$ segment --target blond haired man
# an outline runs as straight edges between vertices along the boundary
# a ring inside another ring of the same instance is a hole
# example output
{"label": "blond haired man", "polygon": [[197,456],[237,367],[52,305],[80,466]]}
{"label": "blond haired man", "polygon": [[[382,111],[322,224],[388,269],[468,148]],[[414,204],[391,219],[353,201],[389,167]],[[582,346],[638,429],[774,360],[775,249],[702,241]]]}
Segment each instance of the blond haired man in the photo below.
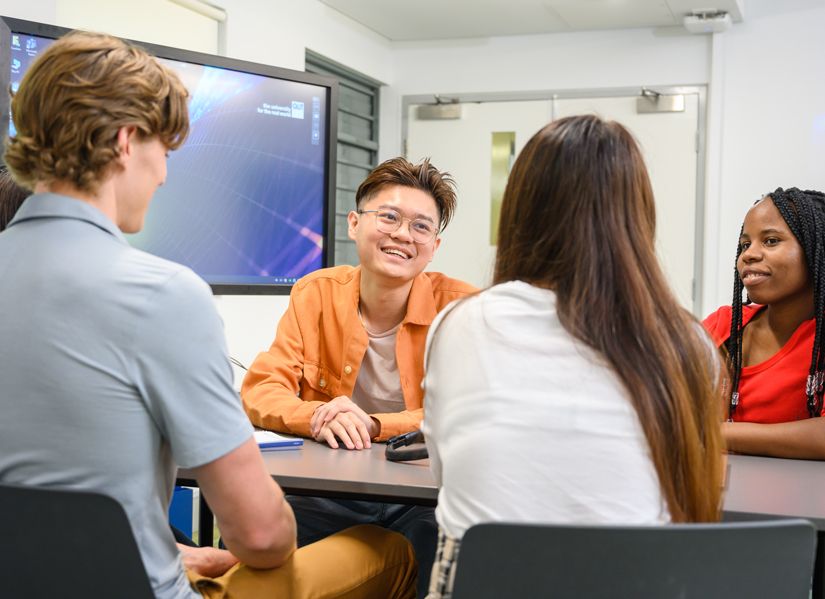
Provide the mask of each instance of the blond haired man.
{"label": "blond haired man", "polygon": [[[177,77],[142,50],[106,35],[73,33],[54,43],[30,68],[11,104],[17,133],[7,144],[5,159],[17,181],[34,191],[0,237],[0,308],[15,317],[0,320],[0,482],[97,491],[115,497],[126,510],[155,594],[160,599],[276,596],[305,597],[409,597],[415,578],[413,557],[404,539],[372,527],[359,527],[296,553],[295,518],[278,485],[267,475],[249,423],[233,390],[221,325],[206,284],[188,269],[129,247],[122,234],[140,231],[152,194],[166,178],[166,154],[183,144],[189,128],[185,89]],[[177,466],[192,468],[218,520],[228,551],[176,547],[165,517]]]}

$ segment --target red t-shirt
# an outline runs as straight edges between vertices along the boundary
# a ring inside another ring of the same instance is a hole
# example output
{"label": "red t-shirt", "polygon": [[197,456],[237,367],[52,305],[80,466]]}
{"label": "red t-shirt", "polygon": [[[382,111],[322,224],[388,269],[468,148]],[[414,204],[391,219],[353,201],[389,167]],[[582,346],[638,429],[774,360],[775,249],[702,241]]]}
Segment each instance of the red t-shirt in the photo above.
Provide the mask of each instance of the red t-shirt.
{"label": "red t-shirt", "polygon": [[[740,401],[734,413],[734,420],[761,423],[777,423],[808,419],[806,388],[815,331],[815,319],[803,321],[785,345],[774,355],[764,362],[742,368],[739,387]],[[731,306],[723,306],[702,321],[718,348],[730,338]],[[757,305],[745,305],[743,309],[743,328],[764,307]]]}

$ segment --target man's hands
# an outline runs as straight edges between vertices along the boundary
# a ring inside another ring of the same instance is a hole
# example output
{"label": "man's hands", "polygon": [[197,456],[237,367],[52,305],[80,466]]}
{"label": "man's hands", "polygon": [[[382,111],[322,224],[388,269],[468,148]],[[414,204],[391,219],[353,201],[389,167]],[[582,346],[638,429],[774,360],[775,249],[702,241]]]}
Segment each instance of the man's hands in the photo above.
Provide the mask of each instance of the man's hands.
{"label": "man's hands", "polygon": [[371,438],[376,436],[380,429],[378,422],[365,412],[348,397],[344,396],[339,396],[317,408],[313,414],[310,423],[311,434],[316,441],[324,441],[332,448],[339,448],[338,440],[342,441],[347,449],[361,449],[371,447]]}
{"label": "man's hands", "polygon": [[212,547],[191,547],[186,545],[178,544],[184,567],[197,573],[203,576],[213,578],[221,576],[239,561],[233,554],[226,550],[219,549]]}

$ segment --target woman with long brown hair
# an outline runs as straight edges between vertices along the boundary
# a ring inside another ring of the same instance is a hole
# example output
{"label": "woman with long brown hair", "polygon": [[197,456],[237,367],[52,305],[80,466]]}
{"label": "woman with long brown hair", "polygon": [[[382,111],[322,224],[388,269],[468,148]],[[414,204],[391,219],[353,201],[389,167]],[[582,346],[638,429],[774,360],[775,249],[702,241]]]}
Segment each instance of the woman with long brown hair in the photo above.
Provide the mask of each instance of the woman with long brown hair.
{"label": "woman with long brown hair", "polygon": [[441,488],[436,513],[440,528],[439,554],[431,582],[431,597],[449,597],[452,564],[462,535],[473,524],[492,521],[563,523],[650,523],[711,521],[718,520],[723,473],[719,376],[721,364],[697,320],[679,306],[663,275],[654,248],[655,212],[653,193],[640,150],[625,127],[590,115],[552,121],[529,141],[514,164],[503,199],[493,286],[445,311],[432,325],[428,347],[424,426],[433,470]]}

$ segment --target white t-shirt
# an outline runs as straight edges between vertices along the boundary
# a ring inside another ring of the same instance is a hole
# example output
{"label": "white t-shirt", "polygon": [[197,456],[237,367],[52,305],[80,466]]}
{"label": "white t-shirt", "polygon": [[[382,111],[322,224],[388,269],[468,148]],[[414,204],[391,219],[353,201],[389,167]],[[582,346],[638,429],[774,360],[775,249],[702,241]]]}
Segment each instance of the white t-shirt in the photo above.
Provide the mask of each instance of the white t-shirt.
{"label": "white t-shirt", "polygon": [[440,489],[436,517],[445,534],[459,540],[471,525],[493,521],[544,523],[664,523],[670,519],[644,434],[635,411],[619,378],[598,354],[571,336],[558,321],[555,293],[518,281],[497,285],[442,312],[432,324],[427,344],[424,424],[431,466]]}

